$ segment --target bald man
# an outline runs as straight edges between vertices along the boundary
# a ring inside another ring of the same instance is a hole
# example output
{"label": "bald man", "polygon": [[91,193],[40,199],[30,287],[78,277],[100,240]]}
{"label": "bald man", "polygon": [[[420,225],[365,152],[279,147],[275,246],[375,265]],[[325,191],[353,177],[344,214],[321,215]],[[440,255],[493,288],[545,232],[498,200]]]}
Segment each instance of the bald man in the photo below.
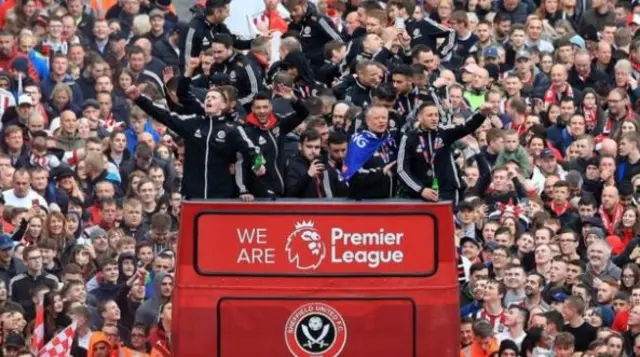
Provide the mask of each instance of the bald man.
{"label": "bald man", "polygon": [[617,144],[615,140],[607,138],[602,141],[599,146],[599,150],[600,156],[607,156],[616,157],[617,155]]}
{"label": "bald man", "polygon": [[575,99],[580,98],[580,92],[571,86],[567,81],[568,76],[566,67],[562,64],[555,64],[551,70],[551,86],[545,93],[544,99],[547,106],[552,103],[558,102],[565,97],[570,97]]}
{"label": "bald man", "polygon": [[487,70],[483,68],[476,66],[475,74],[471,84],[471,89],[466,90],[464,94],[465,99],[467,99],[472,110],[477,110],[485,101],[485,96],[488,84],[489,84],[489,74]]}
{"label": "bald man", "polygon": [[623,208],[619,201],[619,193],[616,186],[607,186],[602,190],[601,201],[601,205],[600,214],[604,227],[608,234],[614,235],[614,228],[616,223],[622,219]]}
{"label": "bald man", "polygon": [[140,38],[134,42],[134,46],[140,47],[144,53],[144,57],[145,65],[144,69],[152,72],[162,79],[162,73],[164,69],[167,65],[162,61],[152,55],[152,45],[150,41],[146,38]]}

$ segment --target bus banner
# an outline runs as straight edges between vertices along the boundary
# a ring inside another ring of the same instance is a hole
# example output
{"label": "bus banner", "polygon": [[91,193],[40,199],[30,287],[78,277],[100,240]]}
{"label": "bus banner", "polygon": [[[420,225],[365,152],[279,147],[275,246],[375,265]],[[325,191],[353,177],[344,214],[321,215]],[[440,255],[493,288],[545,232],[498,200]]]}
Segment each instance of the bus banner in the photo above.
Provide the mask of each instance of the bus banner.
{"label": "bus banner", "polygon": [[291,275],[321,275],[422,276],[430,276],[436,269],[435,253],[437,241],[431,238],[435,235],[436,223],[432,215],[424,212],[410,212],[377,214],[369,212],[327,213],[315,213],[277,212],[268,214],[253,212],[206,212],[197,217],[197,267],[201,274],[225,276],[242,275],[258,276]]}

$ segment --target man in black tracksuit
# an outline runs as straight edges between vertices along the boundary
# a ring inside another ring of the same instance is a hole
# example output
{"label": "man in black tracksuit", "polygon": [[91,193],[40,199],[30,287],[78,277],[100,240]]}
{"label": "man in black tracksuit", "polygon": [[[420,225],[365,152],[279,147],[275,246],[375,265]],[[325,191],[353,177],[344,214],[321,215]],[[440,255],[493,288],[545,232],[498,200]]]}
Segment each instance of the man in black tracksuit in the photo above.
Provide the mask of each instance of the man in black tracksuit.
{"label": "man in black tracksuit", "polygon": [[[382,85],[371,90],[371,105],[382,106],[389,108],[393,108],[396,103],[396,95],[390,86],[386,85]],[[405,124],[405,118],[397,112],[393,110],[389,110],[389,125],[388,130],[390,135],[398,142],[402,134],[402,129]],[[348,133],[350,136],[365,126],[365,115],[364,111],[355,117],[348,129]]]}
{"label": "man in black tracksuit", "polygon": [[232,37],[226,34],[218,34],[213,38],[214,63],[211,68],[211,77],[227,77],[230,85],[234,86],[238,91],[238,96],[237,101],[246,111],[250,110],[252,100],[262,87],[263,79],[244,55],[234,51]]}
{"label": "man in black tracksuit", "polygon": [[292,20],[288,27],[288,31],[294,31],[300,33],[300,41],[303,51],[314,69],[320,68],[323,64],[324,56],[324,45],[331,40],[342,41],[342,39],[331,19],[325,16],[318,14],[313,7],[308,4],[308,0],[286,0],[285,4],[289,12]]}
{"label": "man in black tracksuit", "polygon": [[183,138],[185,142],[185,156],[184,169],[185,173],[182,184],[182,194],[188,199],[232,198],[237,197],[237,190],[229,168],[236,160],[236,155],[239,151],[246,161],[253,162],[260,153],[259,149],[249,140],[243,128],[234,124],[229,117],[221,114],[221,103],[222,93],[211,89],[207,94],[204,103],[197,101],[190,92],[190,77],[193,73],[193,68],[188,63],[185,77],[180,77],[177,91],[178,99],[184,108],[189,108],[193,114],[189,115],[180,115],[174,112],[170,112],[155,104],[149,99],[140,95],[138,90],[134,86],[127,90],[127,95],[146,113],[163,124]]}
{"label": "man in black tracksuit", "polygon": [[[455,45],[456,37],[456,32],[452,29],[446,27],[438,23],[426,16],[423,20],[416,20],[412,18],[406,20],[406,29],[407,33],[411,38],[411,48],[419,44],[425,45],[431,48],[435,53],[439,54],[443,61],[448,61],[450,58]],[[437,41],[438,38],[444,38],[444,42],[438,48]]]}
{"label": "man in black tracksuit", "polygon": [[283,149],[285,136],[296,128],[308,115],[308,110],[304,104],[293,96],[291,89],[287,89],[287,94],[277,93],[291,100],[294,112],[281,116],[272,111],[271,96],[265,93],[260,93],[255,96],[252,106],[252,112],[248,115],[244,128],[250,140],[258,146],[265,160],[266,174],[259,178],[249,170],[249,163],[239,160],[236,164],[236,181],[242,199],[249,200],[253,197],[282,197],[285,193],[284,173],[285,159],[282,153]]}
{"label": "man in black tracksuit", "polygon": [[180,31],[179,43],[180,57],[180,70],[183,71],[190,58],[198,57],[201,51],[210,47],[216,34],[227,34],[231,36],[233,40],[233,46],[238,49],[245,50],[250,48],[251,40],[241,40],[232,34],[224,22],[229,15],[231,0],[207,0],[205,6],[205,10],[204,14],[197,14],[190,22],[187,31]]}
{"label": "man in black tracksuit", "polygon": [[[485,103],[479,112],[473,115],[471,119],[462,125],[443,130],[439,130],[439,110],[433,102],[425,102],[418,109],[417,113],[419,124],[418,128],[403,135],[400,141],[398,152],[397,170],[399,179],[403,185],[404,193],[413,198],[421,198],[428,201],[452,200],[457,206],[461,185],[458,178],[456,165],[453,158],[451,145],[456,141],[474,132],[485,120],[491,110],[491,106]],[[434,178],[437,178],[438,187],[434,186]]]}
{"label": "man in black tracksuit", "polygon": [[302,198],[326,198],[343,197],[347,195],[348,189],[345,183],[341,181],[339,173],[334,166],[329,165],[328,160],[323,160],[321,151],[322,141],[320,134],[315,129],[307,129],[301,134],[299,142],[299,154],[288,160],[286,170],[286,188],[285,192],[287,197]]}

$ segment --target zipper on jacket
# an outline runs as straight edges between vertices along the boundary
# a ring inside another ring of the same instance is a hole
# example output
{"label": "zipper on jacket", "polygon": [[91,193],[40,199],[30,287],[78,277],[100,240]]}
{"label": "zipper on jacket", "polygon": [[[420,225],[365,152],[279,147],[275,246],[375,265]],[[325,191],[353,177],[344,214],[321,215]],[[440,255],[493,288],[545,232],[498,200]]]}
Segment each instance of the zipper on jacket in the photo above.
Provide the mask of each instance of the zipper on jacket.
{"label": "zipper on jacket", "polygon": [[206,141],[205,158],[204,179],[204,194],[203,198],[207,200],[208,186],[208,166],[210,143],[210,138],[212,133],[213,127],[213,120],[210,116],[209,121],[210,119],[210,127],[208,132]]}
{"label": "zipper on jacket", "polygon": [[279,151],[277,142],[273,136],[270,130],[268,132],[270,138],[274,144],[276,154],[274,160],[274,165],[277,176],[281,185],[280,187],[284,190],[284,182],[278,167]]}

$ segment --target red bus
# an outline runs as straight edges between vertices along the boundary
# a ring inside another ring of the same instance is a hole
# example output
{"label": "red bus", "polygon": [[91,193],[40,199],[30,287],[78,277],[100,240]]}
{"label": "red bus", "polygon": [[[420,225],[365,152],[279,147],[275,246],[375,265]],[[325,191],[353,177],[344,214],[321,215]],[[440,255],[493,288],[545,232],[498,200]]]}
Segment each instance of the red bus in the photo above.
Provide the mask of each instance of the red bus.
{"label": "red bus", "polygon": [[172,336],[174,356],[186,357],[296,356],[300,357],[367,356],[422,357],[457,356],[459,352],[459,315],[457,277],[455,259],[453,216],[450,204],[428,204],[420,202],[251,202],[215,202],[184,202],[178,250],[177,282],[174,298]]}

